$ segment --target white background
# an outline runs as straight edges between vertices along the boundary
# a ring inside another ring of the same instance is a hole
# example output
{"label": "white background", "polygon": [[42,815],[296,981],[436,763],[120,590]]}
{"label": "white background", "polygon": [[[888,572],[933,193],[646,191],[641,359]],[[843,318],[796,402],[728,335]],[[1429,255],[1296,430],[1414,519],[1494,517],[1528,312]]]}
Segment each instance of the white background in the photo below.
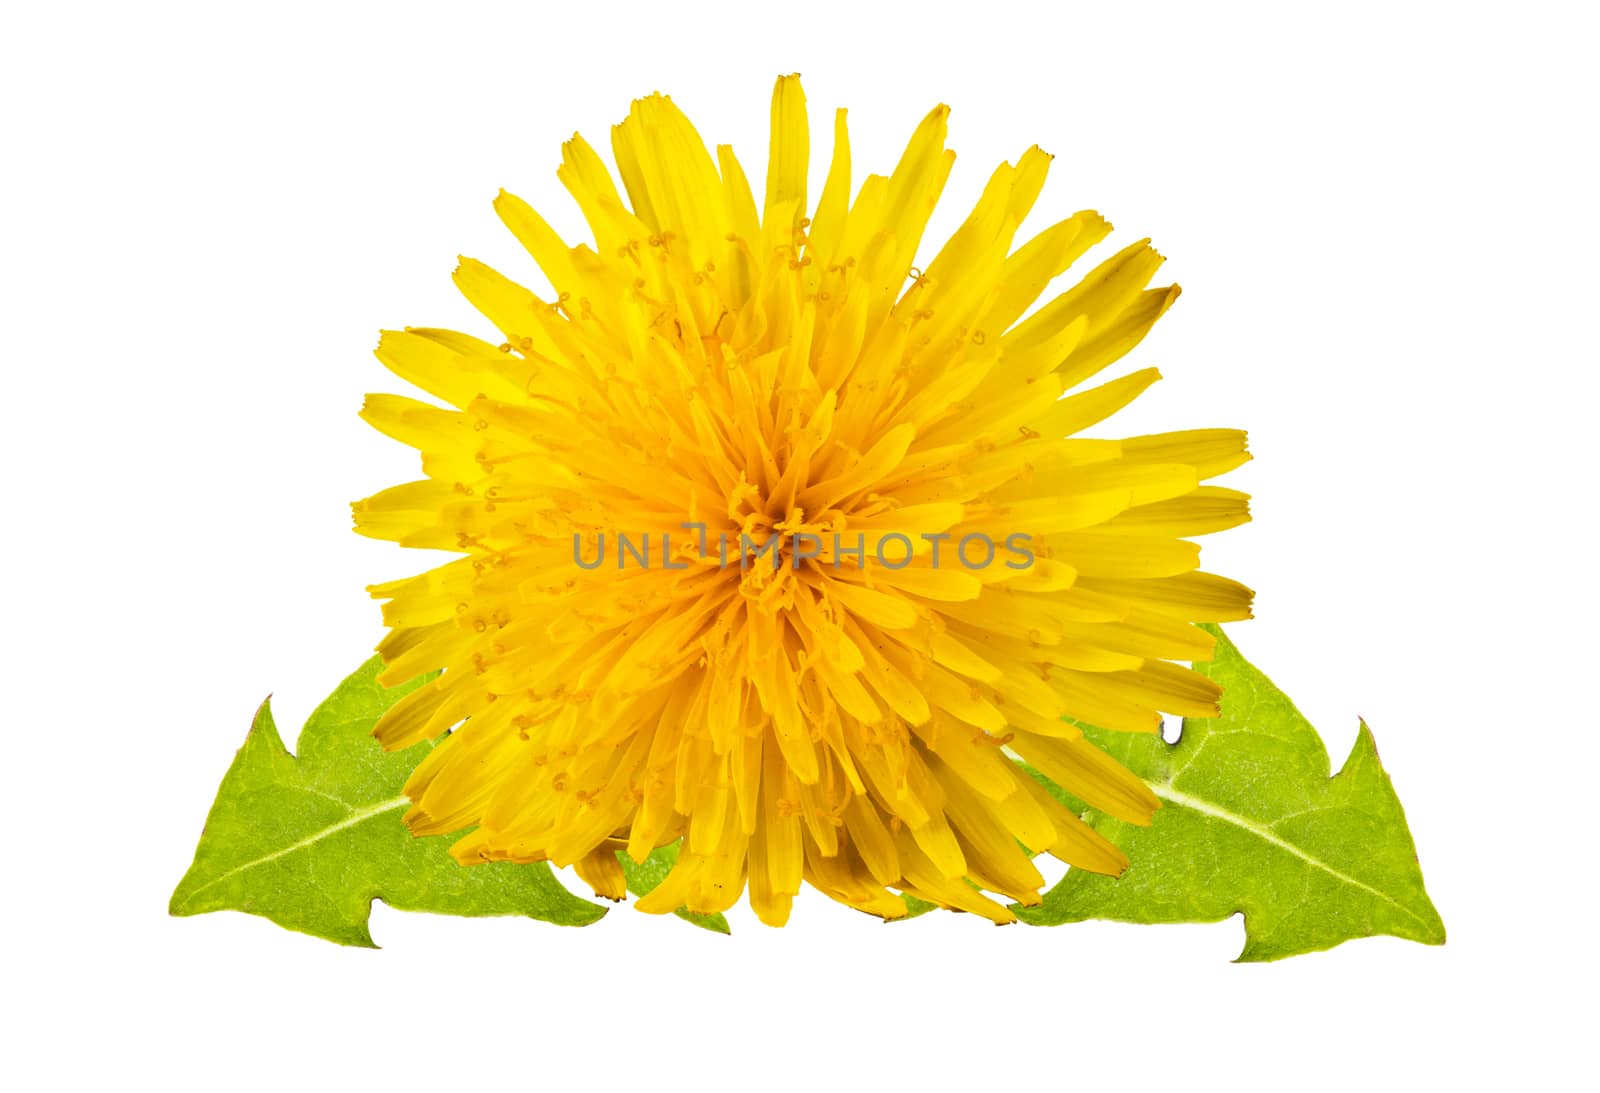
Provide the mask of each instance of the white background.
{"label": "white background", "polygon": [[[9,5],[0,32],[3,222],[6,697],[4,701],[5,1063],[14,1088],[80,1088],[91,1078],[169,1088],[914,1088],[1233,1089],[1575,1087],[1587,1083],[1594,1007],[1594,415],[1594,28],[1587,5],[885,4],[783,6],[60,4]],[[1008,928],[945,914],[891,929],[807,894],[782,932],[737,911],[731,940],[620,908],[589,930],[373,911],[378,952],[342,949],[237,913],[169,920],[164,909],[254,707],[269,692],[287,735],[382,634],[364,584],[415,571],[424,559],[350,534],[346,502],[413,476],[412,456],[356,420],[363,392],[399,388],[369,354],[379,328],[437,324],[488,333],[448,282],[458,252],[537,280],[488,203],[503,184],[569,230],[578,222],[554,176],[559,142],[578,128],[600,147],[634,95],[670,92],[710,141],[732,141],[759,180],[772,79],[794,69],[805,75],[820,180],[833,106],[849,105],[857,172],[889,169],[916,120],[942,99],[959,159],[930,242],[957,224],[994,164],[1036,141],[1058,157],[1032,224],[1094,206],[1119,225],[1112,246],[1153,235],[1186,293],[1132,360],[1168,376],[1114,425],[1118,434],[1217,424],[1250,428],[1257,460],[1229,481],[1256,494],[1256,523],[1206,542],[1206,565],[1258,588],[1258,619],[1230,631],[1321,728],[1338,765],[1365,715],[1408,811],[1429,888],[1451,931],[1442,950],[1379,938],[1270,966],[1233,965],[1243,926]]]}

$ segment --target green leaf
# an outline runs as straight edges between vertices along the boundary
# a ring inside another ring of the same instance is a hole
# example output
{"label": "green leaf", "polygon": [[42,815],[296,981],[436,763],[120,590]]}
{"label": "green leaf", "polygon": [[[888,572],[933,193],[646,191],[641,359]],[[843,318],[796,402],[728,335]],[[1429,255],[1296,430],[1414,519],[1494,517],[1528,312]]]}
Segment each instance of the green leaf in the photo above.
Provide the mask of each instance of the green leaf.
{"label": "green leaf", "polygon": [[[636,896],[644,896],[660,884],[676,863],[679,851],[679,842],[656,848],[643,864],[635,863],[626,851],[618,850],[617,855],[623,869],[628,890]],[[719,913],[707,914],[690,911],[683,906],[673,912],[682,919],[707,930],[726,935],[732,933],[725,917]]]}
{"label": "green leaf", "polygon": [[1386,934],[1430,944],[1444,943],[1445,927],[1427,895],[1403,811],[1364,722],[1349,758],[1335,777],[1320,737],[1282,692],[1242,657],[1218,627],[1207,628],[1218,637],[1215,659],[1195,668],[1223,685],[1220,719],[1185,719],[1180,742],[1169,746],[1156,735],[1116,733],[1085,727],[1086,734],[1147,781],[1162,803],[1150,827],[1137,827],[1091,811],[1084,818],[1123,849],[1132,863],[1119,881],[1074,869],[1035,908],[1015,908],[1023,920],[1044,926],[1097,918],[1136,923],[1213,922],[1242,911],[1247,935],[1240,961],[1265,961],[1328,948],[1351,939]]}
{"label": "green leaf", "polygon": [[285,927],[347,945],[375,947],[367,928],[372,899],[380,898],[397,909],[472,916],[522,915],[564,925],[583,925],[601,918],[606,909],[568,893],[546,865],[495,863],[462,867],[448,855],[448,837],[413,838],[400,819],[408,803],[400,788],[432,743],[389,754],[369,734],[380,714],[421,681],[386,689],[376,681],[381,661],[374,657],[348,678],[311,715],[298,739],[298,758],[286,750],[265,702],[219,789],[190,868],[171,897],[170,914],[182,916],[227,909],[261,915]]}

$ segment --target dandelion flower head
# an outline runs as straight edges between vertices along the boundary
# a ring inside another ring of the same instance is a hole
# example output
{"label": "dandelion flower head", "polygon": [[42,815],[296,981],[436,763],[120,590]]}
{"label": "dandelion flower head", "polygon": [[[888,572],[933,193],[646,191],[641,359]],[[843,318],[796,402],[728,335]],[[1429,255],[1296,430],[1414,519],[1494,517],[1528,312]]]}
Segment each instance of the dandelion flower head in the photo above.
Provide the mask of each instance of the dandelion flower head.
{"label": "dandelion flower head", "polygon": [[1005,923],[1044,886],[1030,851],[1113,875],[1127,860],[1034,777],[1031,768],[1088,806],[1139,824],[1159,805],[1146,785],[1085,738],[1078,725],[1157,732],[1162,715],[1215,716],[1218,687],[1178,662],[1208,659],[1214,640],[1194,623],[1248,618],[1250,590],[1199,569],[1195,538],[1248,520],[1246,495],[1204,483],[1247,460],[1244,433],[1216,428],[1121,439],[1082,436],[1160,378],[1152,367],[1088,384],[1136,346],[1179,294],[1176,286],[1149,288],[1163,258],[1143,240],[1117,250],[1037,308],[1048,287],[1111,231],[1099,214],[1081,211],[1019,242],[1018,228],[1041,190],[1051,158],[1035,147],[994,171],[970,216],[925,266],[915,258],[952,163],[945,106],[925,116],[893,170],[853,185],[845,111],[835,113],[830,164],[820,194],[807,198],[811,137],[799,78],[782,77],[773,93],[768,167],[760,201],[729,146],[710,150],[669,97],[642,98],[611,134],[621,191],[596,150],[575,135],[557,171],[594,237],[572,247],[523,201],[502,192],[494,207],[549,282],[541,296],[476,261],[462,260],[454,280],[498,336],[414,328],[382,335],[378,358],[432,400],[373,394],[362,412],[371,425],[421,452],[423,477],[354,505],[360,533],[461,557],[416,576],[375,586],[390,631],[380,646],[388,683],[440,671],[386,714],[375,733],[391,749],[436,740],[407,785],[416,835],[469,831],[452,846],[458,860],[569,864],[602,896],[625,895],[619,852],[637,859],[681,839],[676,865],[639,909],[720,912],[747,895],[761,921],[783,924],[803,883],[875,916],[902,917],[908,895]]}

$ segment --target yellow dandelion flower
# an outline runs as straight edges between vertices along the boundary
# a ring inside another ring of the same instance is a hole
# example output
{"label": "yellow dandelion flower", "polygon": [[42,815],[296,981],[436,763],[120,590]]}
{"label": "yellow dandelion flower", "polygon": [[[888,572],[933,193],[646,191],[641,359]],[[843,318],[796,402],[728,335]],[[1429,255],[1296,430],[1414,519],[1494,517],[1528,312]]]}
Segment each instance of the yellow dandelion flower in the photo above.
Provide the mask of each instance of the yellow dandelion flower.
{"label": "yellow dandelion flower", "polygon": [[410,778],[408,824],[417,835],[473,829],[453,846],[456,858],[569,864],[604,897],[625,895],[618,850],[638,859],[681,837],[678,864],[639,909],[724,911],[745,891],[762,921],[782,925],[803,882],[875,916],[905,915],[904,894],[1007,923],[1005,900],[1036,904],[1043,881],[1024,846],[1111,875],[1126,858],[1040,787],[1019,758],[1095,808],[1143,824],[1159,804],[1146,785],[1084,739],[1074,720],[1127,731],[1157,731],[1161,715],[1215,716],[1217,686],[1172,661],[1209,658],[1213,640],[1192,623],[1249,617],[1250,590],[1197,569],[1195,537],[1247,521],[1246,495],[1201,483],[1247,460],[1243,432],[1214,429],[1115,440],[1078,437],[1158,379],[1153,367],[1067,395],[1130,350],[1177,297],[1178,287],[1146,288],[1163,259],[1143,240],[1120,250],[1024,319],[1043,289],[1111,230],[1098,214],[1080,211],[1013,249],[1013,235],[1041,189],[1050,157],[1035,147],[994,171],[973,213],[924,269],[912,262],[951,165],[943,105],[926,115],[890,175],[869,175],[853,195],[845,110],[835,114],[833,156],[820,197],[808,205],[809,126],[799,78],[781,78],[773,95],[768,176],[760,206],[729,146],[712,153],[668,97],[640,99],[611,137],[626,200],[594,149],[575,135],[557,173],[593,229],[594,243],[569,247],[529,205],[503,192],[494,206],[554,287],[548,301],[472,259],[456,269],[457,286],[502,334],[496,345],[440,328],[384,333],[378,359],[443,404],[371,395],[363,417],[421,453],[424,477],[354,505],[360,533],[463,557],[417,576],[373,587],[391,631],[380,646],[388,683],[443,669],[384,717],[375,733],[391,749],[444,736]]}

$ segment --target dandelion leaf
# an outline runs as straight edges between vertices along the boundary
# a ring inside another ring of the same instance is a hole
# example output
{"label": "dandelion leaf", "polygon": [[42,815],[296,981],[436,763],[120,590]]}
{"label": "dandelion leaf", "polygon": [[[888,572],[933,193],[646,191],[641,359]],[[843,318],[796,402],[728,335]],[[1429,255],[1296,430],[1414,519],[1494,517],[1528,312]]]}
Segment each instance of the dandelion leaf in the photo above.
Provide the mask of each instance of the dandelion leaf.
{"label": "dandelion leaf", "polygon": [[563,925],[583,925],[601,918],[606,909],[568,893],[546,864],[493,863],[463,867],[449,856],[449,837],[414,838],[401,820],[408,803],[400,789],[431,743],[387,754],[370,734],[379,716],[411,688],[385,688],[376,681],[381,662],[374,657],[348,678],[312,713],[297,741],[298,756],[287,752],[265,702],[219,789],[189,869],[171,898],[169,913],[182,916],[236,909],[267,918],[284,927],[346,945],[375,947],[367,927],[372,899],[379,898],[396,909],[468,916],[521,915]]}
{"label": "dandelion leaf", "polygon": [[1120,846],[1132,862],[1120,880],[1071,869],[1037,907],[1014,909],[1027,922],[1046,926],[1098,918],[1133,923],[1214,922],[1242,912],[1247,937],[1240,961],[1267,961],[1333,947],[1351,939],[1385,934],[1429,944],[1443,944],[1446,930],[1427,893],[1402,807],[1364,722],[1343,769],[1331,777],[1329,757],[1317,733],[1282,692],[1243,657],[1219,628],[1209,627],[1218,638],[1214,660],[1195,667],[1224,686],[1220,719],[1185,719],[1180,741],[1169,746],[1159,736],[1084,729],[1094,740],[1148,782],[1162,803],[1149,828],[1131,825],[1071,802],[1095,828]]}

